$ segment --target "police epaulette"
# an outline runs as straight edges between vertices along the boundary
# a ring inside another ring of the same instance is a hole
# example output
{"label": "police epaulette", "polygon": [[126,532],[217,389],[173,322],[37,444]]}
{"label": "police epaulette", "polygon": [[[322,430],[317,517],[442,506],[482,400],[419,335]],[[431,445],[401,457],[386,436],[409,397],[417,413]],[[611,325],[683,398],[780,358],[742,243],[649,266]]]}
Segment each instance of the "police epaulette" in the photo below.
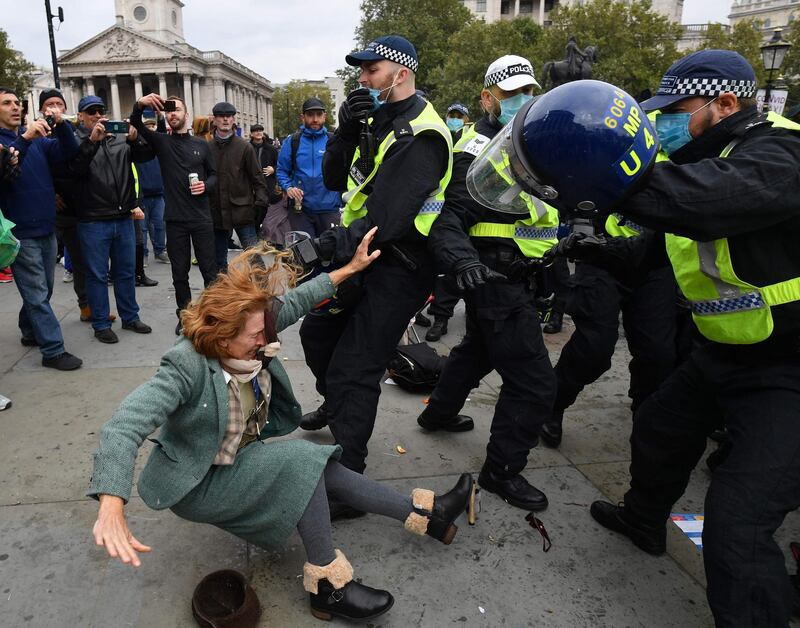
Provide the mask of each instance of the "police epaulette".
{"label": "police epaulette", "polygon": [[396,139],[406,136],[414,136],[414,131],[409,121],[405,119],[401,118],[396,118],[393,122],[394,134]]}

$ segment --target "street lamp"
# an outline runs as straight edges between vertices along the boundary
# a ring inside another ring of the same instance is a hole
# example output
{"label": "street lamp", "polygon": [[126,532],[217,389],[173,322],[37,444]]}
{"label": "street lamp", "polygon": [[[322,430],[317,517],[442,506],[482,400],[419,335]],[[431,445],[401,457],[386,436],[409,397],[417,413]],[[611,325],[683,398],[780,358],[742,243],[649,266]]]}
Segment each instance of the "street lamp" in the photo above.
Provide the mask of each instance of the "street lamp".
{"label": "street lamp", "polygon": [[50,0],[45,0],[45,6],[48,24],[48,30],[54,79],[54,84],[56,88],[60,89],[60,81],[57,62],[57,58],[54,38],[53,21],[54,18],[58,18],[60,24],[64,22],[64,13],[62,8],[58,7],[58,14],[52,14],[51,9]]}
{"label": "street lamp", "polygon": [[764,104],[762,111],[768,112],[771,93],[773,72],[779,71],[785,59],[787,53],[792,44],[782,39],[782,29],[776,28],[770,41],[760,46],[764,69],[768,72],[767,81],[765,89]]}

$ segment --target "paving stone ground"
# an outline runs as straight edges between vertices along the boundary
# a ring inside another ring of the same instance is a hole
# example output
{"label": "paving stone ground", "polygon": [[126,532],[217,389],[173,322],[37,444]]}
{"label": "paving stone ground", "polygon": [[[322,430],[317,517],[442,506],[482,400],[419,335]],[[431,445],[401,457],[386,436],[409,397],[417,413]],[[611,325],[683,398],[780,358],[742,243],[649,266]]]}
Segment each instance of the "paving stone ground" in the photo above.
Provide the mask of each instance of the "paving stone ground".
{"label": "paving stone ground", "polygon": [[[155,329],[145,337],[113,327],[121,339],[115,346],[96,342],[88,324],[80,322],[71,285],[62,283],[58,266],[53,304],[69,350],[84,359],[84,368],[68,374],[42,368],[38,351],[20,346],[16,319],[21,300],[13,284],[0,285],[0,393],[13,399],[13,407],[0,415],[0,625],[11,627],[187,627],[195,625],[189,608],[192,589],[206,573],[223,568],[238,568],[250,578],[264,608],[261,626],[320,626],[309,614],[300,576],[305,554],[296,535],[282,551],[263,551],[212,527],[189,523],[166,511],[152,512],[135,496],[128,507],[131,528],[140,540],[154,547],[138,570],[115,563],[94,546],[90,533],[97,503],[85,497],[98,431],[122,398],[154,372],[162,353],[174,343],[175,307],[168,266],[152,262],[147,270],[160,286],[136,289],[143,320]],[[713,625],[705,597],[702,555],[674,526],[669,531],[667,555],[655,559],[592,522],[587,505],[598,498],[621,499],[628,479],[630,415],[627,396],[627,352],[621,339],[610,371],[586,390],[566,415],[564,441],[559,451],[536,448],[523,474],[549,496],[550,508],[541,515],[554,544],[550,553],[542,553],[540,537],[525,523],[523,512],[484,492],[476,526],[462,525],[451,547],[407,534],[397,522],[375,516],[334,524],[335,545],[347,554],[362,582],[391,590],[397,599],[393,609],[370,625],[389,627],[411,626],[698,627]],[[447,490],[462,471],[479,471],[500,379],[492,372],[470,396],[465,411],[475,418],[476,430],[462,434],[426,434],[415,423],[425,398],[384,383],[368,464],[368,474],[405,492],[419,486]],[[296,326],[282,333],[282,357],[304,410],[314,409],[320,400],[304,363]],[[709,474],[699,467],[675,511],[701,513]],[[446,336],[436,346],[445,355],[464,333],[464,318],[461,304]],[[793,513],[778,534],[782,547],[800,536],[800,519]],[[563,332],[546,338],[553,362],[573,329],[568,320]],[[329,430],[290,436],[332,443]],[[190,278],[195,294],[203,284],[195,267]]]}

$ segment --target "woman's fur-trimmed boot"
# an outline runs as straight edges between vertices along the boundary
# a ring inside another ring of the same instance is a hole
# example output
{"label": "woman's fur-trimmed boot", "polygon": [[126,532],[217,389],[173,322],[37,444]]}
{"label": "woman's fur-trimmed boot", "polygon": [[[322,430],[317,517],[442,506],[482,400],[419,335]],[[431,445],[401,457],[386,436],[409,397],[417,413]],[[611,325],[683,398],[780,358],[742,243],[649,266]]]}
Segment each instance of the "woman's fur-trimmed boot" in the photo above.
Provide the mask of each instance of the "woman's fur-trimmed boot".
{"label": "woman's fur-trimmed boot", "polygon": [[420,535],[427,534],[447,545],[451,543],[457,531],[457,527],[453,521],[466,510],[472,495],[472,491],[474,480],[470,474],[464,473],[460,477],[455,486],[448,492],[438,497],[430,490],[417,488],[412,491],[412,501],[414,510],[405,521],[404,526],[408,531]]}
{"label": "woman's fur-trimmed boot", "polygon": [[305,590],[309,592],[311,612],[314,617],[324,620],[331,620],[334,616],[349,620],[359,621],[372,619],[388,611],[394,603],[394,598],[389,592],[372,588],[354,581],[352,566],[341,551],[335,550],[336,558],[329,565],[321,566],[305,563],[303,582]]}

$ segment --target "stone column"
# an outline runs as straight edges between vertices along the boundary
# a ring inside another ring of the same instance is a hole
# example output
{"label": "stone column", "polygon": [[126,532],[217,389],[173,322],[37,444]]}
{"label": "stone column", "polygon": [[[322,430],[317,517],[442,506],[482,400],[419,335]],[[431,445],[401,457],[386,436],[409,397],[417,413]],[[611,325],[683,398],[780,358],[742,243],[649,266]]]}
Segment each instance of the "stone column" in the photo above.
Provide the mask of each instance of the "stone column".
{"label": "stone column", "polygon": [[230,83],[226,81],[224,83],[224,100],[229,103],[232,102],[232,87]]}
{"label": "stone column", "polygon": [[111,112],[115,120],[121,119],[121,112],[119,92],[117,78],[116,76],[109,76],[111,96]]}
{"label": "stone column", "polygon": [[95,91],[93,77],[87,77],[85,80],[86,95],[94,95]]}
{"label": "stone column", "polygon": [[267,99],[265,103],[265,119],[264,124],[266,132],[269,136],[274,138],[273,108],[271,99]]}
{"label": "stone column", "polygon": [[545,17],[545,10],[544,12],[545,4],[545,0],[539,0],[539,24],[543,26],[544,25]]}
{"label": "stone column", "polygon": [[63,82],[63,92],[68,112],[76,112],[76,105],[75,101],[73,87],[74,89],[74,84],[72,80],[68,80]]}
{"label": "stone column", "polygon": [[225,101],[226,99],[225,84],[224,80],[218,79],[212,79],[213,91],[213,98],[214,104],[217,102]]}
{"label": "stone column", "polygon": [[134,86],[134,90],[135,98],[137,101],[142,98],[143,94],[143,90],[142,86],[141,77],[138,73],[133,75]]}
{"label": "stone column", "polygon": [[183,74],[183,91],[184,99],[186,103],[187,110],[190,116],[194,116],[194,109],[192,100],[191,81],[191,76],[188,74]]}
{"label": "stone column", "polygon": [[519,11],[520,7],[519,4],[520,0],[514,0],[513,5],[512,14],[513,18],[519,16]]}
{"label": "stone column", "polygon": [[192,88],[192,100],[194,104],[196,111],[198,115],[202,115],[206,113],[206,112],[202,110],[201,102],[199,81],[199,77],[193,74],[191,78]]}
{"label": "stone column", "polygon": [[164,73],[158,73],[157,76],[159,85],[158,90],[159,95],[165,99],[168,94],[166,82],[166,77]]}

